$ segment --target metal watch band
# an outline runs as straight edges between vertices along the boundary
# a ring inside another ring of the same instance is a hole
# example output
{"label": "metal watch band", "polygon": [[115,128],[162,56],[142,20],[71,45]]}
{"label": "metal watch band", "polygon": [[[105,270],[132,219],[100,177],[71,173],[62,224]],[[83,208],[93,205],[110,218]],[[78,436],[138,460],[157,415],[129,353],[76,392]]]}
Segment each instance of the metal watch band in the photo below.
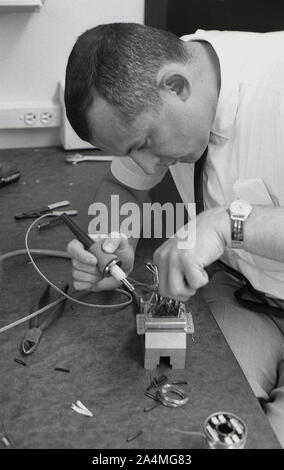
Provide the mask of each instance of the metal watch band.
{"label": "metal watch band", "polygon": [[243,244],[244,236],[244,219],[240,218],[235,218],[231,217],[231,247],[234,248],[242,248]]}

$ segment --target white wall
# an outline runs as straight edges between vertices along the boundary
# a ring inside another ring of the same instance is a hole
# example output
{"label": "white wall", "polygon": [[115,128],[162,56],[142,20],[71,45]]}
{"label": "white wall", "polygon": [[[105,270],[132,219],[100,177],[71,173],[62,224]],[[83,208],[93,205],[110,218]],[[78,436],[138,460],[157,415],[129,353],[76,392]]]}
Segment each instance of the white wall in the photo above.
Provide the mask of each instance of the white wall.
{"label": "white wall", "polygon": [[[67,59],[73,45],[78,35],[87,29],[101,23],[107,23],[117,21],[130,21],[142,23],[144,19],[144,0],[46,0],[39,13],[18,12],[12,13],[0,13],[0,102],[41,101],[49,101],[57,98],[57,83],[64,78]],[[59,143],[58,129],[29,130],[18,130],[0,131],[0,148],[31,146],[31,135],[34,146],[51,145]]]}

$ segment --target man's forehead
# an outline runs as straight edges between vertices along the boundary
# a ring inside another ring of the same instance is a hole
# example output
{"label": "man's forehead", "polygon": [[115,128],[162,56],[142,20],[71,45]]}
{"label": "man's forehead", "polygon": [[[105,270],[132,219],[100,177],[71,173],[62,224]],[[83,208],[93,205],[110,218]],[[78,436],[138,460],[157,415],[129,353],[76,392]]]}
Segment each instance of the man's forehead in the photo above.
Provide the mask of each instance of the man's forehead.
{"label": "man's forehead", "polygon": [[92,139],[99,147],[108,149],[120,154],[124,155],[133,142],[142,138],[147,126],[143,119],[137,118],[133,124],[127,125],[119,116],[112,106],[100,97],[95,97],[93,102],[88,111],[88,121],[90,128]]}
{"label": "man's forehead", "polygon": [[120,142],[123,138],[126,132],[123,128],[122,124],[113,111],[111,107],[100,98],[96,99],[96,97],[93,102],[88,111],[88,122],[90,129],[90,133],[94,142],[100,147],[105,148],[103,147],[112,148],[115,143],[115,147],[120,146]]}

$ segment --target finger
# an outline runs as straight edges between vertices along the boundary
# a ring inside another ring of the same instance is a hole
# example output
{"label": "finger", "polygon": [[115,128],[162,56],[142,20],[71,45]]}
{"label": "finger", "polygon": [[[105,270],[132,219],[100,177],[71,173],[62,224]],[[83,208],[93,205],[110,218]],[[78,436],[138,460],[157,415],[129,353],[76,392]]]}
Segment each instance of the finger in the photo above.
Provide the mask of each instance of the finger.
{"label": "finger", "polygon": [[92,290],[93,284],[88,283],[86,282],[74,281],[73,284],[74,289],[79,291],[84,290]]}
{"label": "finger", "polygon": [[185,277],[187,282],[190,287],[196,290],[202,287],[208,283],[209,279],[207,272],[204,269],[194,265],[192,265],[185,268]]}
{"label": "finger", "polygon": [[122,250],[129,247],[129,244],[127,236],[125,234],[116,232],[112,232],[109,237],[104,240],[102,244],[102,248],[105,252],[110,253],[112,253],[118,249]]}
{"label": "finger", "polygon": [[112,290],[117,288],[121,286],[121,283],[113,278],[114,277],[106,277],[101,279],[92,286],[91,290],[95,292],[97,292],[105,290]]}
{"label": "finger", "polygon": [[176,298],[183,301],[188,300],[188,298],[196,294],[196,289],[191,288],[187,282],[184,275],[183,271],[179,267],[172,265],[169,270],[168,276],[168,280],[169,290],[171,297]]}
{"label": "finger", "polygon": [[88,264],[93,266],[97,265],[97,260],[95,256],[89,252],[85,250],[82,244],[82,243],[78,241],[80,240],[74,239],[67,245],[67,251],[70,255],[71,257],[84,264]]}
{"label": "finger", "polygon": [[78,281],[74,280],[73,285],[74,289],[79,291],[84,290],[86,290],[94,292],[99,292],[107,290],[113,290],[117,288],[121,285],[119,281],[117,281],[113,278],[103,278],[96,282],[95,283],[91,282]]}
{"label": "finger", "polygon": [[159,277],[159,288],[158,286],[159,291],[162,296],[169,296],[168,281],[168,254],[166,250],[159,250],[154,253],[153,261],[154,265],[156,265],[158,269]]}
{"label": "finger", "polygon": [[72,265],[74,269],[80,271],[92,274],[98,274],[99,272],[97,266],[90,265],[88,264],[84,264],[73,258],[72,261]]}
{"label": "finger", "polygon": [[92,285],[93,284],[97,282],[97,281],[101,279],[101,276],[99,275],[95,275],[80,271],[76,270],[73,270],[72,275],[74,280],[77,281],[82,282],[86,282]]}
{"label": "finger", "polygon": [[96,241],[106,238],[108,238],[108,234],[90,234],[91,233],[87,234],[90,235],[88,236],[94,240],[92,241]]}

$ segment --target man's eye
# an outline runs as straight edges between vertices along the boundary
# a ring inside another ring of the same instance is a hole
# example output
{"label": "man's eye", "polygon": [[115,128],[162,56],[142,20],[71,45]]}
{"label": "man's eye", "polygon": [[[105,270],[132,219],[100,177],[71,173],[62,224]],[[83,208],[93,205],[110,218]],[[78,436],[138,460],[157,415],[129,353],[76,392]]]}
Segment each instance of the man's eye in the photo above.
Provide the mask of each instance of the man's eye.
{"label": "man's eye", "polygon": [[148,138],[146,138],[144,142],[137,148],[137,150],[141,150],[145,149],[150,148],[150,139]]}
{"label": "man's eye", "polygon": [[133,151],[138,151],[146,149],[151,148],[151,145],[150,138],[147,137],[139,146],[138,144],[128,149],[128,155],[132,156],[131,155]]}

